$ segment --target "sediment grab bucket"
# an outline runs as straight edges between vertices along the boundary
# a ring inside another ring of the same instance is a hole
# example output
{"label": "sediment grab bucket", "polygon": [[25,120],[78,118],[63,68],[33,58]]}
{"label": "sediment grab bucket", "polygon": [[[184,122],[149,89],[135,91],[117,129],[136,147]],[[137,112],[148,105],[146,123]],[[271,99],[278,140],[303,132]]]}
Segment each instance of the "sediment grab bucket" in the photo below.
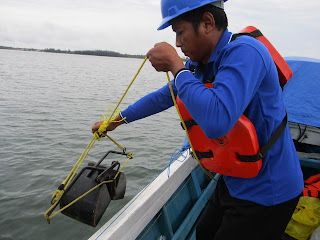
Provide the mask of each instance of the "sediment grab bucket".
{"label": "sediment grab bucket", "polygon": [[[101,162],[111,153],[126,155],[125,153],[113,151],[108,151],[98,163],[90,163],[85,167],[76,175],[63,195],[60,202],[60,208],[63,208],[93,188],[98,187],[89,193],[82,197],[67,208],[61,212],[63,214],[88,225],[95,227],[98,223],[111,201],[114,200],[123,199],[125,194],[126,186],[126,177],[124,173],[119,171],[120,167],[120,163],[117,161],[113,161],[110,167],[102,166]],[[100,183],[102,185],[97,187]]]}

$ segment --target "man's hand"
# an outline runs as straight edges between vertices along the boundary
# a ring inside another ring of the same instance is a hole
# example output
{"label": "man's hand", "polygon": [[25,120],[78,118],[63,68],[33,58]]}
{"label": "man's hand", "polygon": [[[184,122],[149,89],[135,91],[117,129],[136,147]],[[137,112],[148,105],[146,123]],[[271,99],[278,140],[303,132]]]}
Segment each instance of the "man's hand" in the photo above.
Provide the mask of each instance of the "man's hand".
{"label": "man's hand", "polygon": [[[104,136],[106,135],[108,131],[112,131],[120,125],[124,123],[124,121],[121,117],[121,115],[117,115],[115,119],[113,120],[117,122],[109,122],[109,126],[108,124],[105,134],[104,132]],[[95,133],[100,127],[103,123],[103,121],[98,121],[100,122],[96,122],[92,127],[92,133]]]}
{"label": "man's hand", "polygon": [[153,67],[158,71],[166,72],[170,71],[174,75],[180,69],[185,67],[181,58],[177,53],[175,49],[169,44],[165,42],[161,42],[161,43],[154,44],[156,45],[147,53],[147,56]]}
{"label": "man's hand", "polygon": [[100,127],[103,123],[103,121],[98,121],[100,122],[96,122],[92,127],[92,133],[95,133]]}

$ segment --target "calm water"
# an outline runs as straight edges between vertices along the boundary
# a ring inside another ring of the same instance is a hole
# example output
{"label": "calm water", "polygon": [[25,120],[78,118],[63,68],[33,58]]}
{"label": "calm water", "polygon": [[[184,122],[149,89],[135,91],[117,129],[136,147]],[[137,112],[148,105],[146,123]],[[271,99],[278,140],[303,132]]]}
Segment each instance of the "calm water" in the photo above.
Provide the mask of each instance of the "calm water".
{"label": "calm water", "polygon": [[[125,199],[111,202],[97,228],[93,228],[60,214],[53,218],[50,226],[42,216],[50,206],[51,195],[64,179],[91,139],[91,125],[99,119],[101,114],[105,114],[109,106],[114,108],[141,64],[143,60],[47,53],[0,50],[0,178],[0,239],[86,239],[102,226],[105,222],[155,177],[168,164],[171,154],[180,147],[185,134],[181,129],[177,114],[174,108],[157,115],[127,125],[123,125],[110,135],[134,154],[134,158],[123,168],[127,178],[127,189]],[[119,107],[121,111],[131,103],[148,93],[166,84],[166,74],[156,72],[148,61]],[[106,138],[95,144],[84,162],[99,160],[106,151],[119,149]],[[118,160],[123,163],[125,159],[120,157]]]}

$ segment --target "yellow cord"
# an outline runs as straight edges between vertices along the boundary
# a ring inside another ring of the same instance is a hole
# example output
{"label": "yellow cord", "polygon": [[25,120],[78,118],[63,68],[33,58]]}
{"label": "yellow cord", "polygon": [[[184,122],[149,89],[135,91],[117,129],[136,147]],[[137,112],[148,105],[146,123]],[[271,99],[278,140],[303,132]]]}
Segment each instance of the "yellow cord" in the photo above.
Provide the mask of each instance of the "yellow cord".
{"label": "yellow cord", "polygon": [[133,157],[132,153],[129,153],[128,156],[127,160],[125,162],[122,166],[117,172],[113,179],[111,180],[104,181],[98,184],[94,187],[89,190],[74,200],[59,210],[50,216],[45,215],[45,216],[47,220],[52,218],[58,214],[59,213],[63,211],[67,208],[87,195],[99,187],[104,184],[111,183],[116,180],[116,179],[123,168],[127,163],[129,160],[133,158]]}
{"label": "yellow cord", "polygon": [[[193,147],[188,133],[187,128],[182,117],[176,102],[176,100],[173,92],[171,83],[169,74],[170,73],[166,72],[167,77],[170,90],[171,96],[179,116],[185,130],[186,134],[188,138],[189,143],[193,153],[195,153],[195,151]],[[196,154],[194,154],[194,156],[199,164],[200,166],[203,170],[209,177],[217,182],[217,178],[216,180],[203,166],[198,158]]]}
{"label": "yellow cord", "polygon": [[[91,149],[96,141],[101,139],[107,128],[110,122],[120,122],[115,120],[117,118],[113,116],[129,89],[140,72],[146,61],[148,57],[146,57],[137,72],[113,111],[108,120],[106,120],[111,107],[109,107],[106,115],[101,116],[100,120],[104,119],[103,123],[95,133],[92,139],[83,152],[64,181],[61,183],[62,189],[60,190],[56,190],[52,197],[53,205],[45,212],[44,216],[48,221],[55,216],[97,188],[103,184],[108,183],[114,181],[120,172],[126,164],[132,157],[132,153],[127,154],[128,158],[120,169],[115,176],[113,180],[110,180],[102,182],[79,197],[52,215],[51,214],[59,202],[65,191],[74,177],[76,173]],[[171,95],[176,108],[187,135],[189,142],[193,152],[195,152],[191,143],[189,135],[186,129],[187,129],[178,108],[173,92],[170,80],[169,74],[167,74]],[[210,175],[202,165],[195,153],[194,155],[204,172],[212,179],[218,181],[212,176]],[[124,153],[126,149],[123,147],[108,135],[106,135],[110,140],[116,144]],[[119,120],[123,122],[123,119]],[[118,109],[118,114],[120,112]]]}
{"label": "yellow cord", "polygon": [[[108,126],[110,122],[117,122],[113,116],[122,101],[127,93],[129,89],[140,72],[146,61],[147,57],[146,56],[143,62],[123,95],[119,101],[117,105],[110,116],[108,120],[106,120],[108,114],[111,107],[109,107],[107,114],[101,116],[105,119],[103,123],[95,133],[92,139],[73,167],[72,169],[66,178],[62,183],[63,189],[55,191],[52,197],[53,204],[44,214],[45,218],[49,221],[53,216],[62,211],[61,209],[57,212],[51,216],[50,215],[57,205],[62,197],[64,192],[74,177],[76,173],[86,157],[96,141],[101,139]],[[108,135],[106,136],[113,142],[125,153],[125,148],[123,147]],[[69,206],[86,195],[81,196],[68,205]],[[127,156],[130,156],[126,163],[133,156],[130,152]],[[90,190],[90,192],[100,186],[100,184],[94,188]],[[123,119],[119,120],[123,122]],[[67,207],[65,205],[64,209]],[[119,109],[118,112],[119,114]]]}
{"label": "yellow cord", "polygon": [[104,184],[113,182],[115,180],[107,180],[109,181],[104,181],[96,185],[96,186],[89,190],[88,191],[77,198],[62,208],[47,218],[47,219],[49,218],[50,219],[57,215],[59,213],[63,211],[67,208],[69,207],[76,202],[79,201],[79,200],[87,195],[97,188]]}
{"label": "yellow cord", "polygon": [[116,145],[124,152],[126,151],[126,148],[122,146],[112,138],[108,135],[105,135]]}

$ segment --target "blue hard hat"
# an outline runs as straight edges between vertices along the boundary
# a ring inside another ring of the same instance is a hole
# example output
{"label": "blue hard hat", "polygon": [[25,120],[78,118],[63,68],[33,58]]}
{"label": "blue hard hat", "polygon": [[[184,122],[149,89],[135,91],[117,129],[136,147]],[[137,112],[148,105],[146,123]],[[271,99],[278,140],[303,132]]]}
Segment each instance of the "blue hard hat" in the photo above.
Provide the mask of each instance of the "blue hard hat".
{"label": "blue hard hat", "polygon": [[158,29],[159,30],[161,30],[171,25],[169,22],[180,15],[187,12],[211,3],[216,6],[223,8],[223,3],[227,1],[228,0],[161,0],[161,9],[163,21],[162,22]]}

